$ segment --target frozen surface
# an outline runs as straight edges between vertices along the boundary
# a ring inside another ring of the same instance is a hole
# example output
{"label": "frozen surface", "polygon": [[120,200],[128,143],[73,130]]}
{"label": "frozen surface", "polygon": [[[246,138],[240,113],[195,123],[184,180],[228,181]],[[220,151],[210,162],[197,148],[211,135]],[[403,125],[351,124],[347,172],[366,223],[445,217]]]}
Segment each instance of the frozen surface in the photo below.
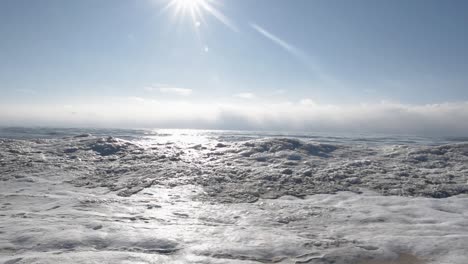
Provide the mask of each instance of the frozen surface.
{"label": "frozen surface", "polygon": [[235,135],[151,134],[139,137],[78,134],[65,136],[25,136],[0,140],[0,263],[258,263],[413,264],[425,263],[468,264],[468,144],[461,142],[417,142],[339,139],[330,141],[319,138],[276,135],[258,136],[239,134]]}

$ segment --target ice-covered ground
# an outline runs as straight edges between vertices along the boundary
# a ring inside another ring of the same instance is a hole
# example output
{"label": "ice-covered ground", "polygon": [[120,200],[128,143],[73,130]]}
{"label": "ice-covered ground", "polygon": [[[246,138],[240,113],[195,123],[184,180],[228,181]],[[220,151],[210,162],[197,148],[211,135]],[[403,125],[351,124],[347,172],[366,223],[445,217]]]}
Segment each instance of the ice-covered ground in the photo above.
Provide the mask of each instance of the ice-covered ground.
{"label": "ice-covered ground", "polygon": [[278,135],[216,134],[151,134],[139,137],[125,135],[125,130],[117,133],[72,136],[83,131],[71,131],[53,136],[31,136],[30,132],[0,140],[0,262],[11,264],[16,263],[266,263],[367,264],[468,264],[468,143],[402,140],[332,139]]}

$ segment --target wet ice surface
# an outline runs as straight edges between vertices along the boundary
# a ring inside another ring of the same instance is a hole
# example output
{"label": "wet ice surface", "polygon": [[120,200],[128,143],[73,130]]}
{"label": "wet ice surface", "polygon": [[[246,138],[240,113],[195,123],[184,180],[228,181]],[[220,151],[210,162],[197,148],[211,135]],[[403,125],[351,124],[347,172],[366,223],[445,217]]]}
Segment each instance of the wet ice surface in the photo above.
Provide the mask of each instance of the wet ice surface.
{"label": "wet ice surface", "polygon": [[193,136],[182,140],[169,134],[163,137],[151,135],[140,139],[85,135],[40,139],[0,139],[0,262],[11,263],[322,263],[378,264],[403,263],[468,263],[468,143],[425,144],[342,142],[317,142],[307,138],[277,136],[261,137],[227,136],[211,137]]}

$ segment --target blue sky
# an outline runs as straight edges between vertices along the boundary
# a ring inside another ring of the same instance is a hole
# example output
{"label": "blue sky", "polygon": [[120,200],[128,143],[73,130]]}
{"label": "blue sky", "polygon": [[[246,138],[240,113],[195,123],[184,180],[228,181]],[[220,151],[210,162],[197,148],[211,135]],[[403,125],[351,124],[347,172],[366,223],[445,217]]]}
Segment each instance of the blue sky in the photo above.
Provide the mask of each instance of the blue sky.
{"label": "blue sky", "polygon": [[[423,112],[424,117],[412,116],[409,120],[444,123],[448,117],[462,116],[452,122],[467,121],[465,109],[468,98],[468,2],[460,0],[439,1],[433,0],[389,1],[359,0],[354,1],[336,0],[204,0],[87,0],[77,1],[43,0],[39,1],[3,0],[0,4],[0,87],[2,110],[0,124],[52,124],[57,114],[64,125],[71,119],[70,125],[115,125],[154,126],[163,125],[190,126],[203,118],[209,126],[224,128],[206,121],[226,123],[223,112],[246,121],[238,127],[257,128],[275,128],[282,125],[272,125],[272,118],[278,123],[289,116],[328,115],[330,120],[342,119],[343,113],[359,108],[359,115],[375,113],[375,109],[390,108],[398,112]],[[108,111],[116,107],[127,109],[119,115],[131,115],[135,122],[120,122],[119,116]],[[308,120],[308,126],[291,125],[292,129],[317,128],[318,120]],[[191,7],[200,9],[201,16],[194,19],[189,15]],[[286,114],[278,110],[278,106],[299,110]],[[166,109],[177,109],[178,115],[161,113]],[[382,117],[387,118],[395,113],[383,112]],[[346,127],[334,124],[322,128]],[[160,121],[173,118],[170,124]],[[144,109],[135,110],[137,106],[146,105]],[[186,8],[177,12],[177,6]],[[434,115],[434,106],[440,110]],[[62,112],[70,112],[68,118]]]}

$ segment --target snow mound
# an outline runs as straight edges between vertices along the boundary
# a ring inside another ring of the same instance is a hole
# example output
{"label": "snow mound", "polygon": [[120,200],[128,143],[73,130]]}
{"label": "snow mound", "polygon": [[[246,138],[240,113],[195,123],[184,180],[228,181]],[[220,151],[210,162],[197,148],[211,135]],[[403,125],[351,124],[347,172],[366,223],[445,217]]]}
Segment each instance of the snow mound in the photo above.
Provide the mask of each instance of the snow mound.
{"label": "snow mound", "polygon": [[287,138],[273,138],[234,142],[222,142],[216,141],[206,144],[191,145],[172,143],[143,144],[110,137],[97,137],[88,136],[60,139],[38,140],[5,140],[1,142],[0,161],[2,173],[1,180],[32,181],[44,174],[59,175],[66,171],[70,176],[62,179],[78,186],[91,188],[106,187],[122,196],[130,196],[156,184],[170,186],[193,184],[203,186],[206,191],[205,199],[213,199],[226,202],[252,202],[262,198],[276,198],[286,195],[299,197],[320,193],[335,193],[339,191],[353,191],[359,193],[361,188],[369,188],[385,195],[418,196],[441,198],[468,193],[468,144],[454,144],[438,146],[398,145],[332,145]]}

